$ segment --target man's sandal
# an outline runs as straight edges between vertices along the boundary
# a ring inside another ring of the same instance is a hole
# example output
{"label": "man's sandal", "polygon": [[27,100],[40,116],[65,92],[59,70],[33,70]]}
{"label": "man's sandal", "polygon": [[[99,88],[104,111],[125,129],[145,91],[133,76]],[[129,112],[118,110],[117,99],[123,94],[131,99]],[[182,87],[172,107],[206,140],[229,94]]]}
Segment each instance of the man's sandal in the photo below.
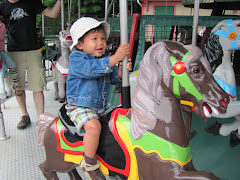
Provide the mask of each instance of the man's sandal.
{"label": "man's sandal", "polygon": [[17,96],[21,96],[23,92],[23,90],[21,90],[21,86],[19,85],[14,84],[13,87],[13,88],[15,92],[16,97]]}
{"label": "man's sandal", "polygon": [[97,164],[93,165],[90,165],[85,162],[85,159],[83,159],[80,164],[80,167],[85,174],[87,176],[88,180],[106,180],[104,175],[101,172],[99,168],[100,166],[100,164],[97,160]]}

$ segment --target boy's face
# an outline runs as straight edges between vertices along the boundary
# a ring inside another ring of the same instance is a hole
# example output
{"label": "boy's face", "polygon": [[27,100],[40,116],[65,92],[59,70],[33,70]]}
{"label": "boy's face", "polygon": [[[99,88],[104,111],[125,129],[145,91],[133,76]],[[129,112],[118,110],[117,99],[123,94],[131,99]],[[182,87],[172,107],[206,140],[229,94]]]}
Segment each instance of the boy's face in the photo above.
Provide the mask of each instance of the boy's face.
{"label": "boy's face", "polygon": [[85,36],[83,42],[79,41],[78,40],[78,45],[77,43],[76,47],[84,52],[88,53],[95,56],[96,57],[100,57],[104,54],[106,47],[106,38],[104,32],[96,31],[89,31]]}

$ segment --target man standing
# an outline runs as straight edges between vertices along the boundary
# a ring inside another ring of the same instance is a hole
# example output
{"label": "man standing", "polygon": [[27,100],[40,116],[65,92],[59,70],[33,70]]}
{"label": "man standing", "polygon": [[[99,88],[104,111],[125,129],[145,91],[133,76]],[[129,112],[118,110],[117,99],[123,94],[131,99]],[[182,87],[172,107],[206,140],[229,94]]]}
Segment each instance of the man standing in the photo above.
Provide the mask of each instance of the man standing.
{"label": "man standing", "polygon": [[42,56],[37,41],[36,14],[42,14],[49,17],[54,18],[58,16],[61,6],[61,0],[58,0],[52,9],[46,8],[48,7],[41,3],[41,0],[4,0],[0,5],[0,14],[4,17],[5,21],[8,31],[8,35],[7,50],[13,59],[16,63],[19,79],[20,85],[17,90],[24,91],[21,95],[16,97],[22,112],[22,116],[20,121],[17,126],[18,129],[24,129],[31,123],[30,118],[27,111],[26,100],[26,95],[24,90],[25,84],[25,72],[27,72],[27,76],[28,86],[29,91],[33,91],[33,97],[37,110],[38,116],[44,113],[44,96],[43,91],[46,83],[45,74],[45,70],[42,61]]}

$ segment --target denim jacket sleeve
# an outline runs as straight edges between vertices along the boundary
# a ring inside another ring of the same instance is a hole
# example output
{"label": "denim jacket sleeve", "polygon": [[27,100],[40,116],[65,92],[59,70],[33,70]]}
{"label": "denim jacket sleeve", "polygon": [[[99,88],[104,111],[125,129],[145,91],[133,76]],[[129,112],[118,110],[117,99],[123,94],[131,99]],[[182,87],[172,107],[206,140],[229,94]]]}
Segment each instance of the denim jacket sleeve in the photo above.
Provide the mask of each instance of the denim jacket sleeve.
{"label": "denim jacket sleeve", "polygon": [[100,58],[96,58],[93,56],[89,54],[82,52],[78,50],[74,50],[71,54],[69,58],[70,64],[69,63],[69,68],[71,68],[71,72],[76,76],[81,77],[79,78],[90,79],[97,78],[105,75],[106,74],[114,72],[110,65],[109,58],[109,56],[107,56]]}

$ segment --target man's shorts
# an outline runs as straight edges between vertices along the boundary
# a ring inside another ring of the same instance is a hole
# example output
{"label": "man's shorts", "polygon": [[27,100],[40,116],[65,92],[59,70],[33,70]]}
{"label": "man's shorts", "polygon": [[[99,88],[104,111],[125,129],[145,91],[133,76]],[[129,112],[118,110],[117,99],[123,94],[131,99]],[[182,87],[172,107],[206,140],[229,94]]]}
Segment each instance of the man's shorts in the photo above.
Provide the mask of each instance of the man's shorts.
{"label": "man's shorts", "polygon": [[113,110],[113,106],[107,106],[107,107],[102,109],[98,108],[94,108],[84,107],[75,106],[67,104],[65,107],[67,111],[67,114],[73,122],[79,131],[79,133],[83,125],[87,123],[89,120],[96,119],[100,120],[100,116],[104,116],[105,115],[109,112]]}
{"label": "man's shorts", "polygon": [[15,62],[17,67],[18,76],[19,82],[23,90],[25,86],[26,78],[25,76],[27,72],[27,75],[28,89],[34,92],[38,92],[43,91],[44,87],[46,84],[45,69],[43,65],[42,56],[41,52],[38,50],[33,50],[29,51],[21,51],[9,52],[9,53]]}

